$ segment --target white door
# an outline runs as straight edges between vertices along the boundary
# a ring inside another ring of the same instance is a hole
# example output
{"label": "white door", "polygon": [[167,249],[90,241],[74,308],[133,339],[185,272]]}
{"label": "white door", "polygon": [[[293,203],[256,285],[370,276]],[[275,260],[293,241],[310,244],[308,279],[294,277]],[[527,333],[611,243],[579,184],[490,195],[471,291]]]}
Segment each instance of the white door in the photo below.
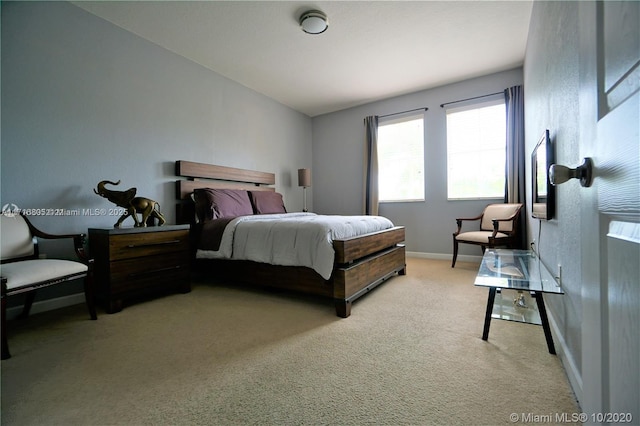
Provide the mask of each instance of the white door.
{"label": "white door", "polygon": [[582,348],[583,410],[590,415],[588,423],[617,423],[615,416],[632,416],[632,424],[640,423],[640,140],[639,132],[640,102],[640,1],[624,2],[585,2],[580,4],[580,87],[580,120],[582,157],[593,157],[595,169],[593,187],[582,189],[582,226],[583,334]]}

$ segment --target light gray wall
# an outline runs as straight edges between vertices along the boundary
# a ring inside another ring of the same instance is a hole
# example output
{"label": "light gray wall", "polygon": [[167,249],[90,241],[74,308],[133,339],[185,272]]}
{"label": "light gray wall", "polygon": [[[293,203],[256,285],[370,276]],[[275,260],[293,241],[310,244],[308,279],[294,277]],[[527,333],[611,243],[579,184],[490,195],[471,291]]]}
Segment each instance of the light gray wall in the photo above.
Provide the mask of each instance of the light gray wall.
{"label": "light gray wall", "polygon": [[[311,167],[311,119],[306,116],[90,14],[72,4],[61,2],[2,2],[2,75],[1,206],[11,202],[22,208],[83,209],[107,208],[114,205],[92,193],[97,182],[104,179],[121,180],[121,190],[137,186],[139,195],[157,200],[170,224],[175,215],[174,162],[181,159],[272,172],[276,173],[276,189],[283,194],[289,210],[302,210],[302,191],[297,185],[297,168]],[[33,217],[33,222],[51,232],[85,232],[90,227],[112,227],[118,217],[80,215]]]}
{"label": "light gray wall", "polygon": [[[534,2],[524,68],[525,88],[525,127],[527,152],[531,152],[544,129],[549,129],[551,138],[555,145],[556,163],[572,166],[578,165],[581,160],[579,146],[580,125],[579,116],[579,23],[578,2]],[[537,221],[529,217],[529,241],[536,239],[541,260],[555,274],[558,264],[562,264],[562,282],[565,295],[558,297],[545,297],[548,308],[561,334],[555,338],[565,342],[567,350],[566,369],[572,374],[581,375],[582,344],[581,339],[582,308],[581,291],[581,260],[580,256],[581,236],[581,201],[579,185],[567,184],[556,187],[557,205],[555,217],[549,221]],[[527,182],[532,174],[528,163]],[[528,192],[527,199],[532,197]]]}
{"label": "light gray wall", "polygon": [[[384,115],[428,106],[425,116],[425,155],[426,201],[407,203],[381,203],[379,213],[389,218],[396,224],[406,226],[406,250],[450,258],[452,251],[452,234],[456,228],[455,218],[477,216],[488,203],[503,200],[448,201],[446,183],[446,123],[445,110],[439,106],[444,103],[502,91],[507,88],[523,83],[522,69],[518,68],[441,87],[389,99],[313,118],[313,198],[315,211],[324,214],[362,214],[363,200],[364,129],[363,120],[367,115]],[[460,245],[460,255],[481,256],[481,249],[476,246]]]}

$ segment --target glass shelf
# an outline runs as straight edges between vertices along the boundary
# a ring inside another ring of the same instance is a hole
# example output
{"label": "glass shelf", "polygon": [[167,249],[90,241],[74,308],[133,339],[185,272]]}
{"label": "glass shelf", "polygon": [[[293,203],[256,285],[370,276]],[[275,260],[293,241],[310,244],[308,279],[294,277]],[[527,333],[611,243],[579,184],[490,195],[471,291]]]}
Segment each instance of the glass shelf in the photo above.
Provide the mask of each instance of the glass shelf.
{"label": "glass shelf", "polygon": [[526,290],[547,293],[564,294],[564,292],[534,252],[522,250],[494,249],[486,249],[474,285],[479,286],[492,287],[506,289]]}
{"label": "glass shelf", "polygon": [[[492,314],[492,318],[497,319],[519,322],[541,325],[542,323],[535,300],[531,295],[526,292],[519,293],[518,291],[503,291],[496,294]],[[518,303],[521,293],[525,302],[524,306]]]}

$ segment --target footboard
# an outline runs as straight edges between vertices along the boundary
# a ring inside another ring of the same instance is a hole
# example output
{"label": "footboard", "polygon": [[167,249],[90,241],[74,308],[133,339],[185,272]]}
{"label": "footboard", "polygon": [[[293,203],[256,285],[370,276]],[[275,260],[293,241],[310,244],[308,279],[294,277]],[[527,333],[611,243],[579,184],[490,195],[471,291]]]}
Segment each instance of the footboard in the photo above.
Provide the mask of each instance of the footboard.
{"label": "footboard", "polygon": [[405,227],[398,226],[389,229],[351,238],[340,240],[334,240],[333,244],[335,252],[335,262],[340,265],[352,263],[367,256],[404,242],[405,238]]}
{"label": "footboard", "polygon": [[333,272],[332,279],[335,305],[337,314],[342,317],[348,317],[350,313],[352,302],[379,285],[397,273],[403,276],[406,272],[405,247],[401,244],[405,238],[405,232],[404,227],[395,227],[391,229],[344,240],[334,240],[334,248],[336,252],[336,265]]}

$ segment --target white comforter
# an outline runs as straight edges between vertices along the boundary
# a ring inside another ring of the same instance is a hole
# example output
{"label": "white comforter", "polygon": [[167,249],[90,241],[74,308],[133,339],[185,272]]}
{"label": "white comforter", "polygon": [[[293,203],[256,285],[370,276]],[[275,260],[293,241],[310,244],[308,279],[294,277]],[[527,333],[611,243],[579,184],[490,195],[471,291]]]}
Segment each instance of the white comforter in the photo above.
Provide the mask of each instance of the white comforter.
{"label": "white comforter", "polygon": [[241,216],[231,221],[224,230],[218,251],[197,250],[197,258],[249,260],[259,262],[287,266],[303,266],[312,268],[325,279],[330,278],[334,262],[333,240],[347,238],[391,228],[395,225],[388,219],[378,216],[354,216],[320,215],[312,213],[289,213],[267,215]]}

